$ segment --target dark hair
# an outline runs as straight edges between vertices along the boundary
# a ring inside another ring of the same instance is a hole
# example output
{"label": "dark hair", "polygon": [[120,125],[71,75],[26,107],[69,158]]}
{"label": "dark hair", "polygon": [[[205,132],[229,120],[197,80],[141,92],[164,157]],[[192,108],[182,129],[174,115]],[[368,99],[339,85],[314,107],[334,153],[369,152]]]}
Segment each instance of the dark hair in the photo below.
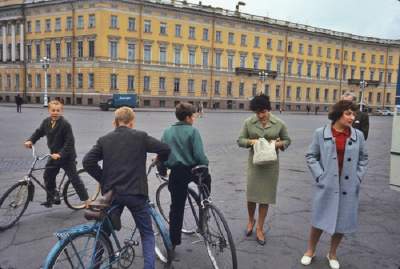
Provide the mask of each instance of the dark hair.
{"label": "dark hair", "polygon": [[330,111],[328,115],[328,119],[329,119],[334,123],[342,117],[343,113],[347,110],[357,111],[357,106],[354,102],[346,100],[341,100],[332,106]]}
{"label": "dark hair", "polygon": [[262,94],[254,97],[250,102],[250,110],[252,110],[254,112],[260,112],[258,111],[266,110],[270,111],[271,109],[271,105],[270,103],[269,96],[267,96],[263,94]]}
{"label": "dark hair", "polygon": [[175,114],[177,119],[180,121],[184,121],[185,120],[187,116],[191,116],[196,112],[195,108],[192,104],[185,102],[184,102],[177,104]]}

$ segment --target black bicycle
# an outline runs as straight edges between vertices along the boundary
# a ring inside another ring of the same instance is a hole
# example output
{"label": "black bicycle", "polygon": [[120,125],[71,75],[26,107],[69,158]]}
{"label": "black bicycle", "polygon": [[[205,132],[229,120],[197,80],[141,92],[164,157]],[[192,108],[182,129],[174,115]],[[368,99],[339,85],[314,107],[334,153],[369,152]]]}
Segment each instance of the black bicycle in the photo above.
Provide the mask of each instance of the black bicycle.
{"label": "black bicycle", "polygon": [[[36,183],[49,195],[53,195],[33,174],[33,172],[46,169],[44,167],[36,168],[37,163],[50,157],[50,155],[36,156],[35,149],[36,148],[32,147],[32,153],[34,160],[26,176],[10,187],[0,198],[0,232],[11,227],[21,218],[28,206],[29,202],[33,201],[35,191],[35,187],[34,183]],[[62,194],[65,204],[70,208],[74,210],[84,209],[85,203],[79,199],[79,197],[66,173],[64,173],[57,187],[57,191]],[[100,185],[87,173],[81,168],[78,173],[85,186],[91,200],[94,201],[100,193]]]}
{"label": "black bicycle", "polygon": [[[192,173],[195,179],[198,191],[197,192],[189,187],[188,192],[184,215],[184,220],[182,232],[189,234],[197,233],[201,237],[205,244],[209,258],[210,258],[213,268],[218,269],[237,269],[237,260],[236,251],[232,235],[227,222],[224,217],[222,212],[213,204],[207,186],[202,182],[208,173],[208,166],[200,165],[192,168]],[[161,176],[156,171],[156,176],[165,182],[160,185],[156,192],[156,203],[159,210],[164,219],[168,222],[169,218],[169,213],[171,201],[169,192],[167,186],[168,185],[167,178]],[[152,164],[149,169],[150,171],[156,164]]]}

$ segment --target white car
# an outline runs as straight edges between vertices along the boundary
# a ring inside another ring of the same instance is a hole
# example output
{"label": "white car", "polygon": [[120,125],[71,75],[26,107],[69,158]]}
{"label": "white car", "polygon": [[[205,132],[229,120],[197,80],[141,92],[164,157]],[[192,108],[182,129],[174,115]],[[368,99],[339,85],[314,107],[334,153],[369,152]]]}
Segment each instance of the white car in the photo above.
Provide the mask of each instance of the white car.
{"label": "white car", "polygon": [[377,111],[376,109],[376,113],[377,115],[386,116],[394,116],[395,113],[388,109],[378,109]]}

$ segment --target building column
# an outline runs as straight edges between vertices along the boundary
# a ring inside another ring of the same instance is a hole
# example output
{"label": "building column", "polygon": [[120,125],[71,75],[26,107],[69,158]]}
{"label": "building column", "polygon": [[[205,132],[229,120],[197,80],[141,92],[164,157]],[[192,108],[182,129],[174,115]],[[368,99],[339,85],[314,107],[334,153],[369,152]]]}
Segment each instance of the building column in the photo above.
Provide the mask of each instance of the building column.
{"label": "building column", "polygon": [[16,39],[15,32],[15,25],[14,21],[11,25],[11,37],[12,35],[11,42],[11,61],[14,62],[15,62],[16,58],[16,42],[15,37]]}
{"label": "building column", "polygon": [[20,61],[23,62],[24,60],[24,24],[22,21],[20,24]]}
{"label": "building column", "polygon": [[7,60],[7,41],[6,34],[7,36],[6,29],[7,31],[6,26],[6,24],[3,24],[2,27],[3,41],[2,45],[3,43],[3,62],[6,62]]}

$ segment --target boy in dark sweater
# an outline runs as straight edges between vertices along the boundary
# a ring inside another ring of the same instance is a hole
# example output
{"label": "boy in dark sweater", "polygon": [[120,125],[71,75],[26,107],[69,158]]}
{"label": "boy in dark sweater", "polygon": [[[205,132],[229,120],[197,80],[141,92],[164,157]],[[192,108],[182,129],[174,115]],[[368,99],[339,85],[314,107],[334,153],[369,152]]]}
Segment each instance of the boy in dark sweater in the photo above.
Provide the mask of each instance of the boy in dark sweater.
{"label": "boy in dark sweater", "polygon": [[[144,258],[144,269],[155,269],[155,241],[150,214],[148,210],[148,185],[146,171],[146,163],[147,153],[157,153],[160,161],[166,160],[170,152],[169,146],[150,136],[145,132],[134,129],[135,120],[134,122],[135,115],[131,108],[125,107],[121,107],[115,111],[115,118],[114,122],[115,130],[99,138],[94,146],[85,156],[83,160],[83,165],[87,172],[99,182],[103,193],[113,190],[112,204],[117,205],[121,208],[127,206],[132,215],[139,230],[141,238]],[[102,167],[97,163],[103,161]]]}
{"label": "boy in dark sweater", "polygon": [[56,189],[56,177],[59,172],[60,168],[64,169],[66,173],[77,193],[81,201],[88,202],[88,194],[82,181],[77,173],[76,164],[76,154],[72,129],[70,123],[62,116],[63,112],[63,105],[58,101],[51,101],[48,105],[49,117],[43,120],[40,126],[24,144],[26,148],[31,148],[41,137],[46,136],[47,138],[47,144],[50,151],[51,157],[48,161],[45,168],[44,177],[45,185],[48,192],[46,202],[42,203],[45,207],[52,207],[53,204],[60,204],[60,195]]}
{"label": "boy in dark sweater", "polygon": [[[189,103],[181,103],[176,106],[176,117],[179,121],[168,128],[164,132],[161,140],[169,145],[171,149],[171,153],[164,165],[171,169],[169,177],[168,186],[171,196],[171,202],[169,219],[170,221],[170,235],[173,246],[181,244],[181,232],[184,214],[184,208],[187,196],[188,184],[194,180],[191,171],[192,168],[198,165],[208,165],[208,160],[204,152],[202,140],[199,131],[192,126],[196,117],[195,113],[196,111],[193,105]],[[208,175],[204,183],[210,188],[211,179]]]}

